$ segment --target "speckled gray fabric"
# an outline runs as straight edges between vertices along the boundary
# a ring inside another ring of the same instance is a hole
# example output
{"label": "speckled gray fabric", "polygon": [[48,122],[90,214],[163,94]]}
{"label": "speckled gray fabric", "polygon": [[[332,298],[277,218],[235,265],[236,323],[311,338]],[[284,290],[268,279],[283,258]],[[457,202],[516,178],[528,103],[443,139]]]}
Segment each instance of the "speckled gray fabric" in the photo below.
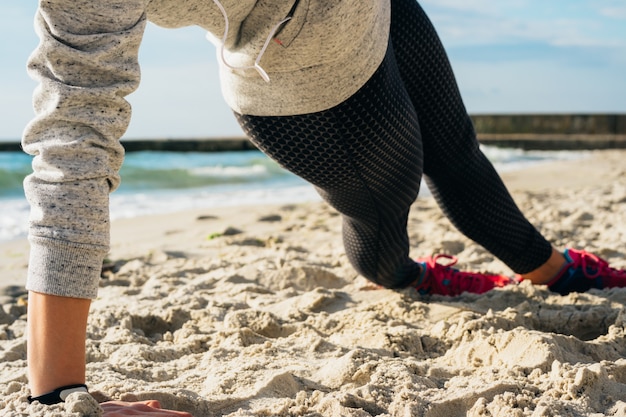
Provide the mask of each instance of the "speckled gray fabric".
{"label": "speckled gray fabric", "polygon": [[[35,119],[26,127],[22,143],[25,151],[34,156],[33,173],[24,181],[25,192],[31,206],[30,229],[31,252],[27,288],[42,293],[81,298],[96,298],[101,265],[109,244],[109,193],[119,185],[118,173],[124,153],[119,141],[130,121],[131,108],[124,98],[138,87],[140,76],[137,54],[147,20],[166,27],[201,26],[221,40],[224,28],[223,15],[212,0],[41,0],[34,23],[41,42],[29,59],[28,72],[40,83],[34,94]],[[354,94],[373,75],[384,56],[389,35],[390,0],[300,0],[292,19],[277,36],[280,42],[271,42],[260,63],[272,80],[267,84],[254,70],[229,70],[222,65],[220,72],[225,101],[238,113],[270,116],[312,113],[335,106]],[[247,66],[253,63],[273,27],[290,12],[294,0],[220,0],[228,15],[230,25],[225,56],[230,65]]]}

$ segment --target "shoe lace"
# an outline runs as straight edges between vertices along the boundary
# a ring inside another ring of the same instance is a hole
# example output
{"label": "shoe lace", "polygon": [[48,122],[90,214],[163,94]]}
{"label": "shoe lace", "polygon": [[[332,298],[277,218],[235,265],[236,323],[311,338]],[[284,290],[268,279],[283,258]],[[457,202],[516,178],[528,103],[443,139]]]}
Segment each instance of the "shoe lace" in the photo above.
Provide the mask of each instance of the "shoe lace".
{"label": "shoe lace", "polygon": [[574,262],[574,266],[576,267],[580,266],[585,277],[589,279],[594,279],[600,277],[626,278],[626,270],[618,270],[610,267],[607,261],[594,254],[582,250],[577,252],[579,256],[578,260]]}
{"label": "shoe lace", "polygon": [[[459,294],[465,291],[470,291],[477,287],[481,287],[485,278],[483,274],[462,271],[452,268],[459,260],[456,256],[444,254],[436,254],[427,265],[432,268],[433,276],[433,284],[441,288],[445,288],[450,294]],[[446,263],[439,263],[438,260],[443,258],[450,261]]]}

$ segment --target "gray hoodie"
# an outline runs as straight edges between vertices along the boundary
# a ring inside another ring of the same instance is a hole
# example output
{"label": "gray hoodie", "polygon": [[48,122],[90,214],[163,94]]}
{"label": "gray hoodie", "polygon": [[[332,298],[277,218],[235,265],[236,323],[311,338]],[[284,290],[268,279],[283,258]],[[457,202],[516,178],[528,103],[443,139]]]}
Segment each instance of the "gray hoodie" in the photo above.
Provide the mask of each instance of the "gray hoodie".
{"label": "gray hoodie", "polygon": [[[41,40],[28,62],[29,73],[40,83],[34,94],[35,119],[26,127],[23,139],[24,150],[34,156],[33,173],[24,181],[25,192],[31,206],[29,239],[31,250],[27,288],[32,291],[68,297],[95,298],[103,259],[109,248],[109,195],[119,184],[119,172],[124,152],[119,142],[129,123],[131,110],[125,97],[138,87],[140,76],[137,56],[146,21],[171,28],[196,25],[206,29],[217,45],[223,94],[228,105],[238,113],[256,115],[289,115],[316,112],[335,106],[354,94],[372,75],[382,60],[387,46],[390,20],[390,0],[297,0],[267,0],[41,0],[34,25]],[[260,69],[254,69],[255,59]]]}

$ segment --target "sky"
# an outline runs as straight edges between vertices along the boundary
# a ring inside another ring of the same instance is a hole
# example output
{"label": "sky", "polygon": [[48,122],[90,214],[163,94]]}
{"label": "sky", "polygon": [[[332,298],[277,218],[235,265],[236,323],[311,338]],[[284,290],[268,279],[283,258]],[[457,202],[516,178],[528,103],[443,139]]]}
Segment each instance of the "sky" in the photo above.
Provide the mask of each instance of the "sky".
{"label": "sky", "polygon": [[[626,1],[617,0],[421,0],[421,4],[432,19],[447,50],[467,108],[470,114],[533,113],[626,113]],[[162,29],[149,24],[139,53],[143,79],[139,89],[127,98],[133,106],[133,117],[125,138],[183,138],[241,136],[242,132],[220,94],[215,49],[200,28]],[[32,24],[37,2],[33,0],[1,0],[0,9],[0,140],[19,140],[24,127],[33,116],[31,96],[36,84],[25,74],[26,59],[38,43]]]}

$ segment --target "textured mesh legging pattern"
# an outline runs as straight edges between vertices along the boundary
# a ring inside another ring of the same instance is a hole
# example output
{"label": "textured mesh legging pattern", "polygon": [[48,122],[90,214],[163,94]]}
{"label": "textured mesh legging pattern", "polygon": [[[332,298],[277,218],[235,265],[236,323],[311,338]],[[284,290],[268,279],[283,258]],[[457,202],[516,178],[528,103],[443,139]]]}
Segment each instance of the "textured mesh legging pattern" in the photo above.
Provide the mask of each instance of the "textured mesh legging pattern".
{"label": "textured mesh legging pattern", "polygon": [[479,149],[471,121],[466,112],[444,50],[428,19],[415,0],[392,0],[391,43],[384,62],[367,84],[352,97],[338,106],[318,113],[283,117],[264,117],[236,114],[237,118],[246,133],[260,149],[284,167],[313,184],[323,198],[343,215],[343,237],[347,255],[357,271],[368,279],[389,288],[404,288],[418,277],[420,267],[408,257],[409,245],[406,229],[408,209],[418,194],[422,173],[442,209],[460,231],[487,249],[518,273],[529,272],[544,263],[551,254],[551,246],[522,215],[490,163]]}

